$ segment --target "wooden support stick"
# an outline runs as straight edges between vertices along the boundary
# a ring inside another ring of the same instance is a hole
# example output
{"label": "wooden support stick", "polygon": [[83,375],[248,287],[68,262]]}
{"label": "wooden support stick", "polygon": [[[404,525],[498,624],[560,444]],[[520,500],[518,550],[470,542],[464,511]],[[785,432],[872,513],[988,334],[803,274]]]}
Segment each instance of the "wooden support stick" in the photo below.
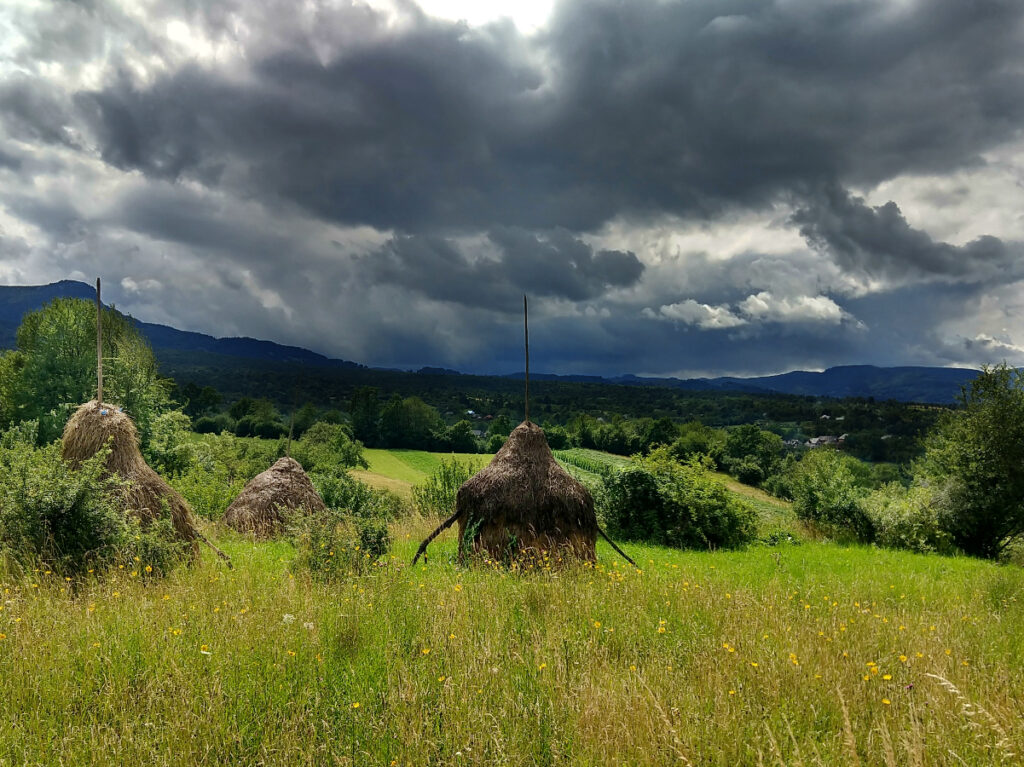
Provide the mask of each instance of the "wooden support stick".
{"label": "wooden support stick", "polygon": [[101,292],[101,282],[99,277],[96,282],[97,332],[97,397],[98,403],[102,404],[103,400],[103,378],[102,355],[102,315]]}
{"label": "wooden support stick", "polygon": [[604,531],[598,525],[598,531],[600,534],[612,547],[616,551],[632,565],[637,568],[636,563],[618,547]]}
{"label": "wooden support stick", "polygon": [[457,521],[462,512],[457,511],[440,525],[422,542],[415,555],[412,563],[413,567],[417,562],[420,556],[425,554],[427,547],[438,535]]}

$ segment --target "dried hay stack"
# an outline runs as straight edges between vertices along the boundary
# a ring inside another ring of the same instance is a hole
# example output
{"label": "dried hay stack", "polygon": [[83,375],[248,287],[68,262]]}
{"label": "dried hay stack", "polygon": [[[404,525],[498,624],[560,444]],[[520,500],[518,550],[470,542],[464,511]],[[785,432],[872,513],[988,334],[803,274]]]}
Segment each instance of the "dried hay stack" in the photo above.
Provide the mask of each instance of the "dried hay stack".
{"label": "dried hay stack", "polygon": [[109,443],[110,450],[106,463],[107,472],[127,481],[124,499],[124,508],[145,523],[159,519],[166,504],[174,529],[181,538],[191,544],[193,556],[198,556],[198,542],[203,541],[230,564],[228,557],[210,544],[198,530],[188,504],[166,481],[147,465],[140,451],[137,431],[131,419],[115,406],[92,400],[78,408],[66,425],[62,437],[62,457],[75,467],[92,457]]}
{"label": "dried hay stack", "polygon": [[223,519],[226,524],[241,532],[250,532],[259,537],[271,537],[281,530],[288,512],[311,514],[326,510],[326,506],[299,463],[290,457],[283,457],[267,470],[252,479],[227,509]]}
{"label": "dried hay stack", "polygon": [[515,429],[490,464],[462,485],[456,497],[456,514],[459,522],[460,558],[464,556],[463,548],[468,543],[476,553],[484,552],[493,559],[500,560],[521,555],[535,556],[541,552],[565,554],[593,562],[596,558],[595,547],[598,530],[593,497],[587,488],[568,474],[555,460],[541,428],[525,420]]}

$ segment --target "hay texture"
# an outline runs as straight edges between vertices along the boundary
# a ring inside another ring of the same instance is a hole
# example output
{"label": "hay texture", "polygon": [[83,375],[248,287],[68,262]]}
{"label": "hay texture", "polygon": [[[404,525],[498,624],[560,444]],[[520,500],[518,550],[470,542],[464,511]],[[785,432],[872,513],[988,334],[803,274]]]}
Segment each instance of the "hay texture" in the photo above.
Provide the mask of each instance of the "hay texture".
{"label": "hay texture", "polygon": [[459,557],[464,558],[468,545],[474,553],[482,553],[498,561],[524,556],[536,556],[548,551],[551,555],[568,555],[590,561],[596,560],[595,546],[598,530],[593,497],[586,487],[568,474],[555,460],[542,429],[528,420],[517,427],[489,465],[465,482],[457,493],[456,510],[459,526]]}
{"label": "hay texture", "polygon": [[252,479],[226,510],[223,520],[229,526],[239,531],[251,533],[258,537],[271,537],[280,532],[289,513],[313,514],[326,510],[326,506],[299,463],[290,457],[282,457],[267,470]]}
{"label": "hay texture", "polygon": [[189,506],[179,493],[146,464],[140,451],[137,431],[131,419],[116,406],[92,400],[78,408],[66,425],[62,437],[62,457],[76,467],[93,456],[109,443],[110,450],[106,463],[106,472],[127,481],[124,497],[124,509],[145,524],[160,518],[166,505],[175,530],[180,537],[191,544],[193,556],[198,556],[198,541],[203,539],[197,528]]}

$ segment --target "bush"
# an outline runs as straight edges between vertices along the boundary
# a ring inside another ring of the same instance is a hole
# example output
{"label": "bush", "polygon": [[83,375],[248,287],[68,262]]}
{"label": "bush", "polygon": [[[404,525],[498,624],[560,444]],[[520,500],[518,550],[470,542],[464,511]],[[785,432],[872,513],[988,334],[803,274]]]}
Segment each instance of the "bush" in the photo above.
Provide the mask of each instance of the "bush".
{"label": "bush", "polygon": [[201,434],[218,434],[225,431],[233,432],[235,428],[235,423],[228,414],[219,414],[214,416],[205,416],[198,419],[194,425],[194,431]]}
{"label": "bush", "polygon": [[865,492],[858,486],[853,472],[848,464],[849,459],[832,449],[818,448],[806,455],[792,470],[790,485],[793,498],[793,508],[798,518],[831,529],[852,532],[858,540],[868,542],[873,539],[873,526],[859,503]]}
{"label": "bush", "polygon": [[683,464],[675,460],[668,447],[654,449],[647,458],[635,458],[632,466],[620,472],[605,475],[599,495],[600,510],[611,534],[620,538],[682,548],[729,548],[743,545],[754,539],[756,514],[751,508],[728,493],[722,485],[709,476],[706,466],[697,459]]}
{"label": "bush", "polygon": [[354,478],[344,471],[338,471],[327,474],[311,474],[310,478],[319,494],[329,508],[350,512],[354,517],[369,519],[394,520],[404,515],[407,511],[405,502],[395,494],[387,491],[374,489]]}
{"label": "bush", "polygon": [[199,517],[211,520],[217,520],[221,518],[230,502],[240,493],[246,484],[246,480],[239,476],[232,477],[227,466],[218,462],[207,464],[196,462],[167,481],[182,495]]}
{"label": "bush", "polygon": [[472,476],[471,467],[456,460],[443,460],[438,468],[420,485],[413,488],[413,503],[418,512],[425,516],[449,517],[455,512],[456,494],[461,485]]}
{"label": "bush", "polygon": [[71,576],[91,568],[101,568],[113,561],[126,542],[129,531],[125,516],[117,507],[113,499],[115,484],[103,478],[105,451],[84,463],[78,471],[72,470],[61,458],[57,443],[38,449],[16,437],[6,436],[0,451],[0,546],[10,558],[25,566],[41,563],[61,574]]}
{"label": "bush", "polygon": [[941,528],[939,517],[931,489],[920,485],[908,489],[897,483],[889,483],[866,497],[863,502],[863,507],[873,526],[875,533],[875,543],[884,547],[905,549],[921,553],[932,552],[947,554],[955,553],[956,549],[951,536]]}
{"label": "bush", "polygon": [[289,528],[297,553],[292,568],[308,571],[314,579],[328,581],[364,573],[373,567],[382,565],[381,559],[387,552],[392,541],[386,523],[379,519],[358,518],[348,513],[333,508],[319,514],[294,518]]}
{"label": "bush", "polygon": [[178,474],[195,465],[199,458],[200,446],[191,439],[191,420],[183,412],[177,410],[164,413],[153,419],[148,443],[143,450],[146,461],[154,469],[166,475]]}

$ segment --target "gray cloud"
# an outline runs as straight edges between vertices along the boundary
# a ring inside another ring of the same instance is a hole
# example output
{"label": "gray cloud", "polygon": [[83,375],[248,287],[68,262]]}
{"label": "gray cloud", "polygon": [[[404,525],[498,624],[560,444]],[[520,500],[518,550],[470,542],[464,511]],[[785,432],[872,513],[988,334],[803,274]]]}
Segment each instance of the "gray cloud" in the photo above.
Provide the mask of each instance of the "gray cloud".
{"label": "gray cloud", "polygon": [[874,208],[838,188],[830,187],[815,195],[813,203],[794,212],[793,220],[810,244],[833,258],[844,270],[864,273],[871,277],[902,279],[910,276],[967,278],[972,280],[1007,279],[1009,269],[1020,274],[1024,249],[1019,242],[1011,247],[998,238],[984,235],[960,247],[935,241],[925,232],[911,227],[894,201]]}
{"label": "gray cloud", "polygon": [[608,250],[595,250],[563,229],[541,234],[504,226],[493,231],[488,236],[495,253],[471,257],[453,241],[433,236],[395,237],[365,259],[369,279],[397,285],[435,300],[506,311],[517,311],[523,294],[580,301],[599,297],[612,288],[633,286],[640,278],[645,268],[634,253]]}
{"label": "gray cloud", "polygon": [[687,3],[609,2],[563,3],[549,31],[528,41],[507,25],[473,29],[420,17],[396,31],[388,31],[382,18],[352,5],[323,12],[323,23],[361,28],[365,40],[316,40],[297,32],[286,49],[261,38],[251,44],[248,78],[189,63],[141,87],[125,77],[100,90],[79,93],[76,101],[107,162],[162,178],[229,179],[247,194],[284,197],[329,220],[417,231],[440,227],[479,229],[499,225],[590,230],[615,215],[669,212],[705,216],[734,205],[753,205],[817,183],[871,184],[903,172],[940,172],[980,161],[979,152],[1015,135],[1024,116],[1022,8],[1010,0],[840,3],[695,0]]}

